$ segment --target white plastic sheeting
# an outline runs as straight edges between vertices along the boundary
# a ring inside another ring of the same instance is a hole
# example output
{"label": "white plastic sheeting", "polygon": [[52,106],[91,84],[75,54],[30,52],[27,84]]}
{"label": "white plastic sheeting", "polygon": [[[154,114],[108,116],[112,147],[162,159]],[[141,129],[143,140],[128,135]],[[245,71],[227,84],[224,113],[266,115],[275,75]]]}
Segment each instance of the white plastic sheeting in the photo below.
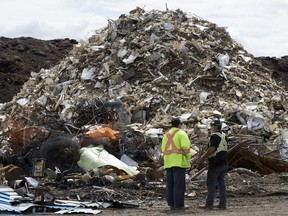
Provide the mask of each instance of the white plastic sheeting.
{"label": "white plastic sheeting", "polygon": [[92,172],[97,173],[99,172],[99,168],[105,166],[109,165],[110,166],[116,167],[121,170],[125,171],[128,175],[133,176],[134,176],[139,173],[139,172],[136,167],[127,165],[123,162],[107,152],[102,145],[100,146],[88,148],[81,148],[80,151],[80,159],[78,162],[79,167],[83,168],[86,171],[94,171]]}

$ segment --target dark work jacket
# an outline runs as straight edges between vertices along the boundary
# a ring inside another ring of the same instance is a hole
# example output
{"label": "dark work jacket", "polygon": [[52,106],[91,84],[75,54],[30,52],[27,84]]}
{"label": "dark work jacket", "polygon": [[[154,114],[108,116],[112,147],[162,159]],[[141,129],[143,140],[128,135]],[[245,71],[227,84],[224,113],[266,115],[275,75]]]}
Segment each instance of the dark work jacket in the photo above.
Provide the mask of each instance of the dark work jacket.
{"label": "dark work jacket", "polygon": [[[226,165],[228,164],[227,159],[227,151],[222,151],[215,154],[217,155],[213,157],[209,157],[209,167],[212,167]],[[208,147],[215,147],[217,149],[221,141],[221,139],[218,135],[214,134],[210,137],[210,141]],[[227,137],[226,140],[227,142]]]}

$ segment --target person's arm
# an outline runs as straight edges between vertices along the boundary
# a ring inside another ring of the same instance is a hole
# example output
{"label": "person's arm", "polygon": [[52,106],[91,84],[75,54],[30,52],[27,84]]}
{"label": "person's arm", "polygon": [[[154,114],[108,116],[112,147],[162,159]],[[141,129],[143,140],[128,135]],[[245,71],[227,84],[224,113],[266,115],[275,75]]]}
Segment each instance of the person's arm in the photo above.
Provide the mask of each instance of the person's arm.
{"label": "person's arm", "polygon": [[167,140],[167,138],[165,134],[164,135],[162,139],[161,145],[161,149],[163,153],[164,152]]}
{"label": "person's arm", "polygon": [[203,156],[202,155],[201,161],[204,160],[210,156],[216,151],[216,147],[212,146],[210,147],[209,147]]}
{"label": "person's arm", "polygon": [[[198,166],[205,160],[214,153],[216,152],[214,151],[216,151],[219,144],[219,140],[218,142],[217,137],[213,136],[211,136],[210,139],[210,144],[208,148],[204,154],[203,157],[202,155],[198,163]],[[195,168],[198,169],[198,167]]]}
{"label": "person's arm", "polygon": [[187,154],[191,154],[190,151],[190,147],[191,143],[188,136],[186,132],[183,131],[183,132],[180,137],[180,145],[181,149],[185,150],[189,150],[187,153]]}

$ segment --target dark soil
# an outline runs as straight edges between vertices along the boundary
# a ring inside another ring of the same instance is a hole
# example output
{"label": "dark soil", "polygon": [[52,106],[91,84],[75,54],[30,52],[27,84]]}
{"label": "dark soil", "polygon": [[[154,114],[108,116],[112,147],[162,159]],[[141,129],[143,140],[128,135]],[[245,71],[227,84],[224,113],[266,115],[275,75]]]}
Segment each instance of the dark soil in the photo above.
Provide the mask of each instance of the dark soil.
{"label": "dark soil", "polygon": [[258,59],[262,64],[263,66],[272,70],[272,76],[280,86],[283,86],[287,91],[288,89],[288,56],[284,56],[280,58],[272,57],[259,57]]}
{"label": "dark soil", "polygon": [[8,102],[12,100],[13,96],[17,94],[21,88],[24,83],[29,79],[31,71],[38,72],[42,69],[47,69],[55,65],[69,53],[69,52],[77,42],[76,40],[70,39],[41,40],[29,37],[11,38],[0,37],[0,78],[0,90],[1,88],[0,97],[0,103]]}

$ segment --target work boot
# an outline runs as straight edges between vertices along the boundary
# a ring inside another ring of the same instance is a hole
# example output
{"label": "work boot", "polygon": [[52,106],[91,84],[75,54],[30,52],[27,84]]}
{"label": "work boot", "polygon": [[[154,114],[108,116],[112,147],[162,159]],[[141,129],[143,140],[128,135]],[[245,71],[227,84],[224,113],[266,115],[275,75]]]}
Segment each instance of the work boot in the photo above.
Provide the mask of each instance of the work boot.
{"label": "work boot", "polygon": [[173,211],[174,210],[178,210],[182,211],[187,210],[190,208],[186,205],[184,206],[178,207],[174,207]]}
{"label": "work boot", "polygon": [[227,209],[226,204],[222,204],[220,203],[215,207],[222,210],[226,210]]}
{"label": "work boot", "polygon": [[213,208],[213,205],[209,205],[205,204],[206,205],[199,205],[199,208],[210,210],[214,209]]}

